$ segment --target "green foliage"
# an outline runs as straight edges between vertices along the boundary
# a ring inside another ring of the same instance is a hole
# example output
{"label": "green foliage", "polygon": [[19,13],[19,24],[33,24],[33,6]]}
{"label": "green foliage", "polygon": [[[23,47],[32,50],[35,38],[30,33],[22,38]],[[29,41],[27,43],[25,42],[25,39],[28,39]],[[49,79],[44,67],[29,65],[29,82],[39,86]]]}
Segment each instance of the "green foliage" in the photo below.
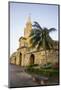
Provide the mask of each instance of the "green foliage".
{"label": "green foliage", "polygon": [[37,64],[32,64],[27,67],[34,67],[39,65]]}
{"label": "green foliage", "polygon": [[45,64],[41,67],[39,68],[46,69],[51,69],[52,68],[52,64],[50,63],[46,63],[48,64]]}
{"label": "green foliage", "polygon": [[29,37],[30,39],[30,43],[32,44],[31,47],[33,48],[37,47],[37,50],[39,50],[41,46],[44,50],[45,52],[46,64],[47,62],[47,54],[46,50],[54,49],[54,40],[52,40],[52,38],[50,36],[50,32],[57,30],[55,28],[51,28],[49,29],[45,27],[43,29],[39,24],[39,23],[35,21],[33,27],[32,31],[31,32]]}
{"label": "green foliage", "polygon": [[32,43],[32,47],[33,47],[37,46],[37,50],[38,48],[39,50],[42,45],[43,49],[47,49],[50,50],[50,48],[53,48],[54,41],[52,39],[49,34],[50,34],[50,32],[57,30],[54,28],[49,28],[51,29],[46,28],[42,28],[39,24],[38,22],[34,22],[34,23],[33,27],[35,28],[33,28],[31,33],[29,37],[30,37],[30,42]]}
{"label": "green foliage", "polygon": [[49,68],[45,69],[47,68],[41,68],[37,69],[39,68],[36,69],[32,67],[28,67],[27,70],[27,72],[31,74],[35,74],[43,76],[52,77],[58,76],[59,74],[59,70],[57,69]]}

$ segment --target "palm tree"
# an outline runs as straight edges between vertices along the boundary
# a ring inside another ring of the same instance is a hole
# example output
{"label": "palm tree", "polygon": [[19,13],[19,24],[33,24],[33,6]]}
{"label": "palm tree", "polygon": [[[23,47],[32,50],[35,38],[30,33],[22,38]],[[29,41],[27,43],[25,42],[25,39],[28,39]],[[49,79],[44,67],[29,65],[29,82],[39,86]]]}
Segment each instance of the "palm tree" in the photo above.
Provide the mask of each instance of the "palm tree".
{"label": "palm tree", "polygon": [[49,28],[51,29],[46,28],[42,28],[39,24],[38,22],[34,22],[33,28],[29,37],[30,37],[30,43],[32,43],[31,47],[34,47],[32,48],[36,47],[38,51],[41,47],[42,47],[45,52],[45,57],[46,63],[47,65],[47,50],[53,49],[54,47],[54,40],[52,40],[52,39],[49,34],[50,34],[50,32],[57,30],[54,28]]}

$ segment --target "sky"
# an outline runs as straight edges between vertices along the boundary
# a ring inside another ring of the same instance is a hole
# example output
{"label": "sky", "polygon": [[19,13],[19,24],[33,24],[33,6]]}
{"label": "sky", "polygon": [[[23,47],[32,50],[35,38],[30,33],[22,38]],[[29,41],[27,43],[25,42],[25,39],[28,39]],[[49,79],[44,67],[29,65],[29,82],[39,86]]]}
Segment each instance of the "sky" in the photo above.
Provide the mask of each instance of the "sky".
{"label": "sky", "polygon": [[53,38],[51,39],[58,40],[58,5],[54,5],[40,4],[35,4],[21,3],[12,3],[11,1],[10,6],[10,55],[14,52],[16,51],[19,46],[19,41],[18,41],[21,36],[24,36],[24,28],[27,21],[27,19],[30,13],[31,17],[32,24],[34,21],[37,21],[43,29],[44,26],[45,27],[49,28],[48,29],[53,27],[57,30],[51,33],[50,32],[50,36]]}

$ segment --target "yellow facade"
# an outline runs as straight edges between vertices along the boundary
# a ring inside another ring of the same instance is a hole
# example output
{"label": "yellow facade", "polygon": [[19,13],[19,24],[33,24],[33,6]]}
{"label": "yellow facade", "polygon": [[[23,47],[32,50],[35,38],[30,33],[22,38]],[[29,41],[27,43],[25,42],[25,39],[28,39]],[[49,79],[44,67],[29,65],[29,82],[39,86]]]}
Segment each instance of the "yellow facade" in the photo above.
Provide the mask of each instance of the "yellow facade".
{"label": "yellow facade", "polygon": [[[41,49],[37,51],[37,49],[35,48],[33,49],[28,47],[30,46],[29,40],[29,36],[31,32],[32,28],[31,18],[29,16],[28,22],[27,20],[26,27],[24,29],[24,36],[22,37],[20,37],[19,42],[19,48],[18,48],[16,53],[13,55],[12,54],[10,61],[11,59],[11,63],[22,66],[26,66],[32,64],[42,64],[46,63],[45,56],[45,51],[44,53],[43,49]],[[46,61],[53,63],[58,62],[58,48],[57,46],[55,50],[53,50],[47,51],[47,58],[48,60]]]}

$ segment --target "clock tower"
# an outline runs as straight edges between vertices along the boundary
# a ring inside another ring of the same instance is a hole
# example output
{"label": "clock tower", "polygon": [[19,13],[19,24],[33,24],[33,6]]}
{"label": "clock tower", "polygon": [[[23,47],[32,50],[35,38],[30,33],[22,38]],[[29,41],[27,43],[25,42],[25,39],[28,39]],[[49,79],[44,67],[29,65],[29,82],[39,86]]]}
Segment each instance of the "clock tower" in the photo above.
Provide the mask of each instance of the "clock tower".
{"label": "clock tower", "polygon": [[27,19],[26,25],[24,29],[24,37],[27,38],[28,38],[31,32],[32,28],[32,26],[31,19],[30,14]]}

